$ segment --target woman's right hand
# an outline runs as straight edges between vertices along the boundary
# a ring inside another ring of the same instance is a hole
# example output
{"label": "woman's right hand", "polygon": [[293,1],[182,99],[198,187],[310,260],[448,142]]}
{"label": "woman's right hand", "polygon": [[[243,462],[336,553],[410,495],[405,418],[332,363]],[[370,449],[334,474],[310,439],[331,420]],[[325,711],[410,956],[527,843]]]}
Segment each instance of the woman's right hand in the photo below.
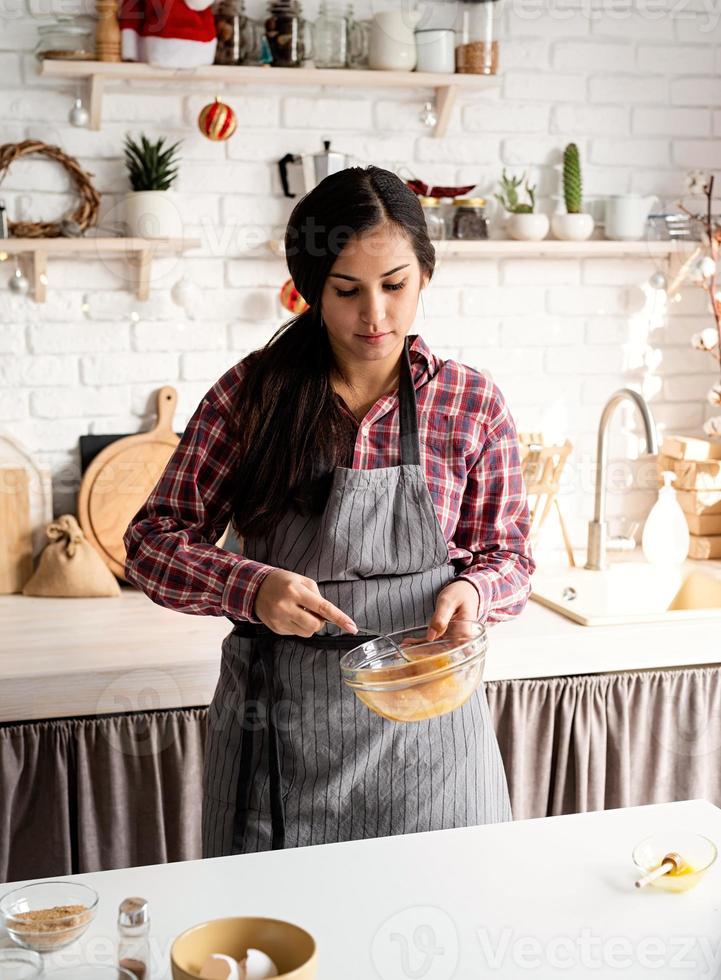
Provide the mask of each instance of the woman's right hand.
{"label": "woman's right hand", "polygon": [[295,635],[310,637],[328,621],[351,633],[357,633],[357,628],[352,619],[322,596],[316,582],[308,577],[282,569],[276,569],[267,575],[259,587],[254,604],[254,614],[264,624],[275,633],[282,635]]}

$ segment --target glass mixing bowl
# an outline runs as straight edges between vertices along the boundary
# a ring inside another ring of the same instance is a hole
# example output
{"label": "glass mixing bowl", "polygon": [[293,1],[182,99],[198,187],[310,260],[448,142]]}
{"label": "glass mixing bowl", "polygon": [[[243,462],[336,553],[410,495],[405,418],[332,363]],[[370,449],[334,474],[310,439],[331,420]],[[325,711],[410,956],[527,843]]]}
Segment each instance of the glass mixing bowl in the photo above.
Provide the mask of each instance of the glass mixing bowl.
{"label": "glass mixing bowl", "polygon": [[[368,708],[389,720],[406,722],[421,721],[453,711],[469,699],[482,680],[487,644],[487,634],[483,625],[475,621],[457,620],[450,623],[445,633],[433,641],[426,641],[428,626],[413,627],[367,641],[345,654],[340,661],[341,673],[345,682]],[[401,647],[400,651],[388,639]]]}
{"label": "glass mixing bowl", "polygon": [[714,843],[704,836],[680,829],[675,830],[671,829],[650,836],[639,842],[633,850],[632,858],[637,868],[644,874],[654,870],[660,866],[666,854],[675,852],[679,854],[683,862],[680,869],[661,876],[650,883],[649,887],[672,892],[685,892],[695,887],[714,863],[717,857],[717,849]]}
{"label": "glass mixing bowl", "polygon": [[[96,912],[98,901],[98,894],[89,886],[73,881],[51,880],[21,886],[6,893],[0,900],[0,921],[5,927],[10,938],[19,946],[39,952],[49,952],[67,946],[85,933]],[[44,912],[53,918],[35,919]]]}

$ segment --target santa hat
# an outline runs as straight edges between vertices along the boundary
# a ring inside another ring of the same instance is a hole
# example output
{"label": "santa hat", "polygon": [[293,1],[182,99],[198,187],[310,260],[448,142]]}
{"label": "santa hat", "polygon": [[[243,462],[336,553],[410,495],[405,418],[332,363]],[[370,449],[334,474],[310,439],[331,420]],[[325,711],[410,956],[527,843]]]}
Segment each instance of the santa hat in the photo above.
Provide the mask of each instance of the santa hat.
{"label": "santa hat", "polygon": [[121,33],[122,55],[125,60],[137,60],[164,67],[190,68],[213,64],[217,41],[211,0],[121,0],[119,15]]}

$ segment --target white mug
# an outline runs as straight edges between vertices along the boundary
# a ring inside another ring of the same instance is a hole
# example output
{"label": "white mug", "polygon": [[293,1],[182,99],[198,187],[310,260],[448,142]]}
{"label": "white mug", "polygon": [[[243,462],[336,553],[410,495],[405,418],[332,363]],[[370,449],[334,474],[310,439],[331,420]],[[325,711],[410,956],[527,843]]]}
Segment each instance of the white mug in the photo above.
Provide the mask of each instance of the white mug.
{"label": "white mug", "polygon": [[428,29],[416,31],[415,36],[417,55],[416,70],[420,72],[443,73],[455,73],[455,31],[451,29]]}
{"label": "white mug", "polygon": [[637,194],[610,195],[606,200],[604,233],[607,239],[615,240],[630,241],[640,240],[645,234],[647,220],[653,204],[659,200],[655,195],[645,196]]}

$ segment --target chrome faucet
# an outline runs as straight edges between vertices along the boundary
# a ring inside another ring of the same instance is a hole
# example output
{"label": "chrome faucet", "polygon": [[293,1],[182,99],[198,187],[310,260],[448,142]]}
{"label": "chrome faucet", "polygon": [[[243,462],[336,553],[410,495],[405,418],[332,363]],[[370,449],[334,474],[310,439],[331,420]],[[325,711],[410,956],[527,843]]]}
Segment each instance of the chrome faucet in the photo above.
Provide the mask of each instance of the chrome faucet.
{"label": "chrome faucet", "polygon": [[594,517],[588,526],[588,548],[585,569],[601,570],[607,567],[606,551],[609,544],[607,534],[605,489],[608,449],[607,439],[609,424],[617,406],[626,400],[631,401],[638,409],[644,424],[647,454],[654,455],[658,453],[658,445],[656,427],[648,404],[639,393],[629,388],[622,388],[615,392],[607,402],[602,412],[598,430]]}

